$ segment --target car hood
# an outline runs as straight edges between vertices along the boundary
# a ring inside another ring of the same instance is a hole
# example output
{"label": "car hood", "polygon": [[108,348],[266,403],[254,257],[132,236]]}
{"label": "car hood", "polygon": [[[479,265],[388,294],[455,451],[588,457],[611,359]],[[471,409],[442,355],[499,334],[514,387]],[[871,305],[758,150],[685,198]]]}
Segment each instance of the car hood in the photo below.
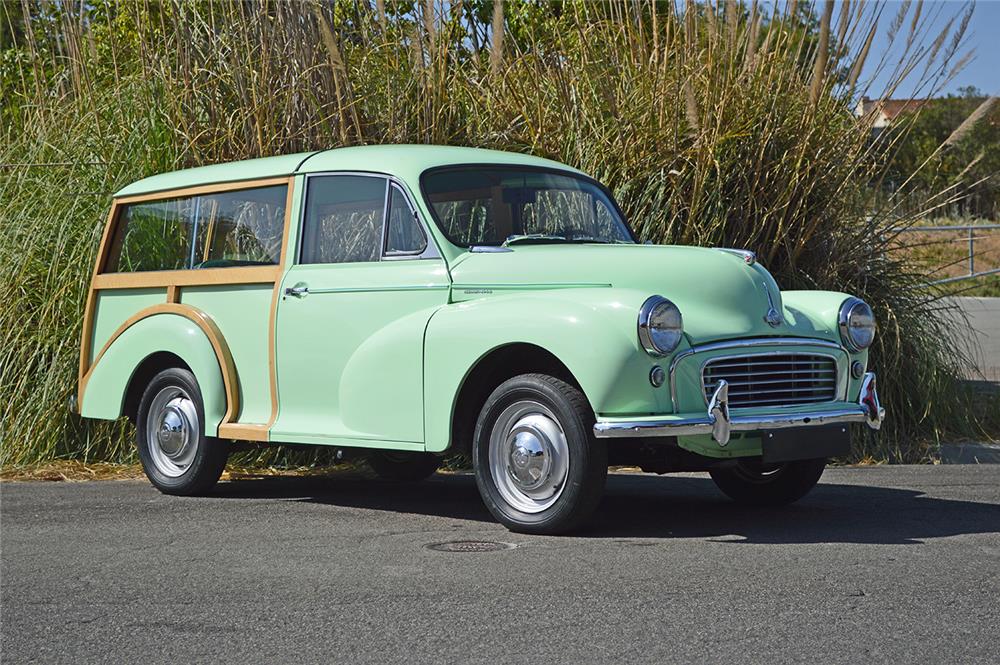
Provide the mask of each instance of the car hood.
{"label": "car hood", "polygon": [[[783,309],[780,291],[772,276],[761,266],[731,252],[690,246],[548,244],[544,245],[518,245],[504,251],[464,254],[451,268],[454,300],[458,301],[522,291],[567,290],[578,288],[630,289],[636,292],[627,296],[609,295],[637,308],[649,295],[661,295],[676,303],[683,316],[685,333],[692,345],[728,338],[770,336],[826,337],[830,331],[818,331],[801,316],[798,322]],[[770,325],[765,318],[772,307],[782,315],[779,325]]]}

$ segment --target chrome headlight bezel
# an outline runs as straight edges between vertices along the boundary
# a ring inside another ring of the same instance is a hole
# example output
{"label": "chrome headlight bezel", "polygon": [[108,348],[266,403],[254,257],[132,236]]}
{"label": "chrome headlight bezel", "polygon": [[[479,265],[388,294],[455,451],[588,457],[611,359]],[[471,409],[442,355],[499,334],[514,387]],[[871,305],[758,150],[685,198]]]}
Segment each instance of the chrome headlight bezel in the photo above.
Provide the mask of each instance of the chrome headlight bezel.
{"label": "chrome headlight bezel", "polygon": [[[862,351],[870,347],[875,338],[876,328],[874,314],[870,306],[864,301],[854,296],[844,301],[839,310],[838,321],[842,342],[849,351],[856,352]],[[858,326],[853,324],[857,317],[867,315],[871,322],[871,326]],[[871,331],[867,341],[863,339],[860,341],[855,338],[855,331]]]}
{"label": "chrome headlight bezel", "polygon": [[[640,308],[638,320],[638,337],[641,345],[650,356],[661,357],[671,354],[678,346],[683,338],[683,317],[678,307],[666,297],[655,295],[647,299]],[[661,328],[654,325],[655,319],[665,310],[671,310],[676,313],[677,326],[670,328]],[[669,330],[674,337],[665,341],[661,338],[659,343],[657,342],[658,330]]]}

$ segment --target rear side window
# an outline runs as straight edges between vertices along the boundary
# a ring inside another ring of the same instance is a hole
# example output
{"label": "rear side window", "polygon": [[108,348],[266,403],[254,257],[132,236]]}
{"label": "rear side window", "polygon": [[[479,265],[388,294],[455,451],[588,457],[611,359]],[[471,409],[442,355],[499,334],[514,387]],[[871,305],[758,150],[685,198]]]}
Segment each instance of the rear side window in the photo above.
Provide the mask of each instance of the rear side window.
{"label": "rear side window", "polygon": [[286,204],[287,184],[221,192],[198,196],[128,204],[123,207],[110,247],[104,272],[132,272],[220,267],[274,265],[280,263]]}
{"label": "rear side window", "polygon": [[378,261],[380,256],[388,180],[379,176],[316,176],[309,181],[303,232],[301,264],[369,262]]}
{"label": "rear side window", "polygon": [[194,257],[194,268],[248,265],[274,265],[280,262],[284,224],[286,188],[282,186],[250,189],[214,194],[201,197],[199,206],[198,233]]}
{"label": "rear side window", "polygon": [[192,197],[140,203],[127,205],[121,214],[111,247],[106,270],[110,272],[133,272],[182,269],[188,267],[196,201]]}

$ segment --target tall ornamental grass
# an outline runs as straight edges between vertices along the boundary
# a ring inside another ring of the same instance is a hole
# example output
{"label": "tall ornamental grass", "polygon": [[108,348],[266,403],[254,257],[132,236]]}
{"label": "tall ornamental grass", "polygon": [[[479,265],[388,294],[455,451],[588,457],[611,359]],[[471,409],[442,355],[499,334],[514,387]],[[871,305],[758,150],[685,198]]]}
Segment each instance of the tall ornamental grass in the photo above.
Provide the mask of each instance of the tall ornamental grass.
{"label": "tall ornamental grass", "polygon": [[[930,32],[932,13],[920,4],[822,3],[505,2],[424,0],[420,2],[141,2],[49,3],[27,0],[19,6],[3,5],[16,40],[1,58],[3,140],[0,150],[0,451],[0,465],[18,466],[59,457],[120,461],[133,457],[127,425],[87,422],[66,414],[65,401],[75,390],[81,312],[101,228],[114,190],[149,173],[208,163],[344,145],[405,142],[468,145],[532,153],[580,167],[609,185],[643,240],[752,248],[785,288],[832,289],[856,293],[873,304],[881,331],[871,357],[890,418],[880,435],[856,439],[856,458],[924,461],[942,435],[979,436],[1000,408],[971,400],[955,380],[964,363],[953,342],[963,331],[919,271],[888,250],[911,220],[880,196],[878,178],[906,133],[873,142],[870,117],[855,118],[851,111],[858,96],[890,97],[903,78],[919,79],[919,94],[934,95],[961,65],[963,40],[971,8],[953,5],[932,10],[954,12],[943,31]],[[904,47],[899,61],[877,62],[870,45],[879,30]],[[891,71],[888,88],[873,91],[861,72]],[[947,189],[925,202],[929,209],[954,199]]]}

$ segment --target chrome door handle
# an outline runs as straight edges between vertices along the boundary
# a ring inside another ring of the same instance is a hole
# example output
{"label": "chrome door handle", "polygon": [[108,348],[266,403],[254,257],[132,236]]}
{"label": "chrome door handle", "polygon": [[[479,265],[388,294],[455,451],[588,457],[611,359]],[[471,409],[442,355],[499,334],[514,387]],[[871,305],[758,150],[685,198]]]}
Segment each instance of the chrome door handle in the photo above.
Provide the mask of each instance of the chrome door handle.
{"label": "chrome door handle", "polygon": [[292,287],[287,287],[284,292],[286,296],[292,296],[297,298],[301,298],[307,295],[309,291],[308,287],[302,284],[298,284]]}

